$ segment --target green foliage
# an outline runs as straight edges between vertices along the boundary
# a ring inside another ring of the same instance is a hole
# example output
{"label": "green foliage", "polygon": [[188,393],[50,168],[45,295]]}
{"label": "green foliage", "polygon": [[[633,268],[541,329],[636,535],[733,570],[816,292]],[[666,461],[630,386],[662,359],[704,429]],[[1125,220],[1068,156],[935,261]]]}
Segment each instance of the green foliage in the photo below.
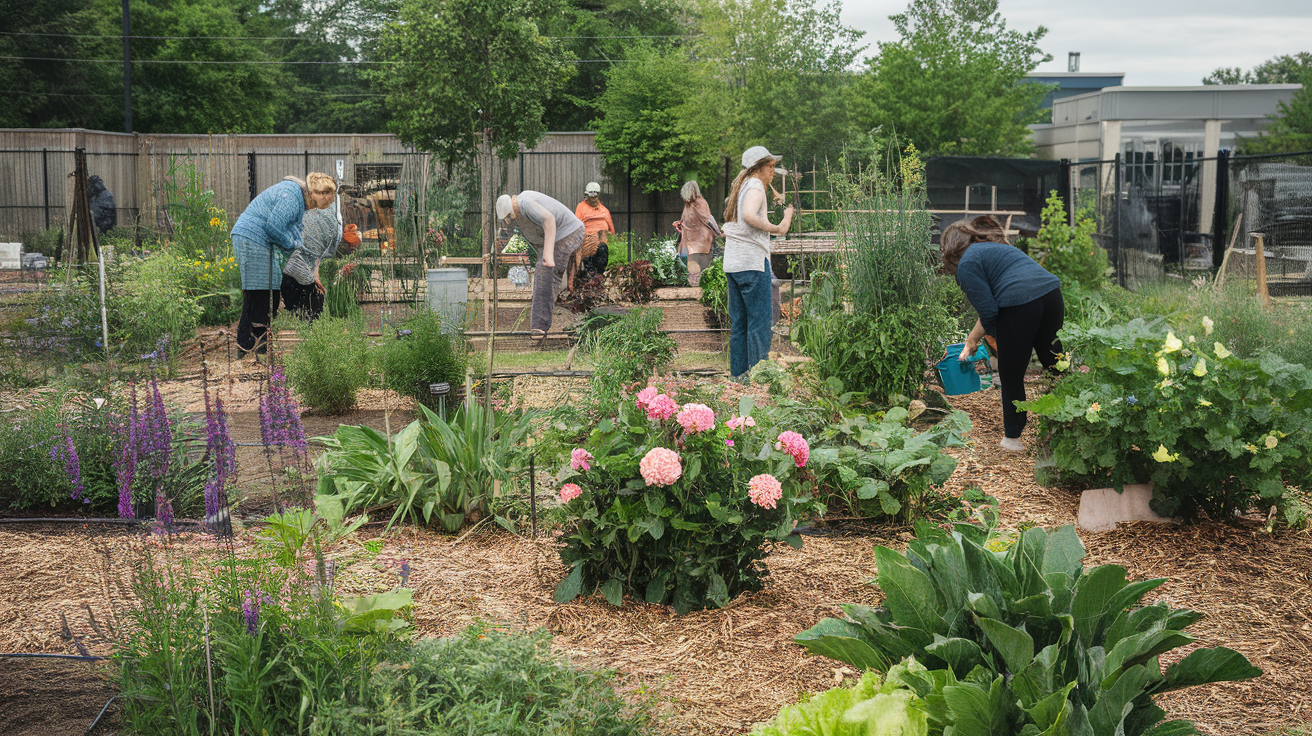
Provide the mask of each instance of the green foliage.
{"label": "green foliage", "polygon": [[673,238],[650,240],[644,249],[644,256],[651,264],[652,279],[654,283],[667,286],[687,286],[688,275],[686,261],[678,256],[678,251]]}
{"label": "green foliage", "polygon": [[208,188],[192,154],[182,156],[171,154],[168,161],[168,169],[163,178],[154,183],[155,195],[162,199],[169,225],[170,250],[180,258],[219,261],[232,255],[230,235],[231,227],[227,213],[216,205],[214,191]]}
{"label": "green foliage", "polygon": [[1040,416],[1040,432],[1052,450],[1051,465],[1069,479],[1095,487],[1154,482],[1154,509],[1165,516],[1191,518],[1204,514],[1216,521],[1230,520],[1236,511],[1282,505],[1292,522],[1303,516],[1295,501],[1286,501],[1286,483],[1301,484],[1312,470],[1312,370],[1273,356],[1241,359],[1207,334],[1180,340],[1159,321],[1136,319],[1125,325],[1084,330],[1068,326],[1061,336],[1073,362],[1088,367],[1088,372],[1072,371],[1046,395],[1020,406]]}
{"label": "green foliage", "polygon": [[1303,86],[1288,101],[1278,103],[1279,113],[1271,116],[1272,121],[1267,129],[1256,137],[1245,140],[1242,145],[1243,152],[1255,154],[1293,152],[1312,150],[1312,92],[1308,92],[1312,86],[1312,56],[1304,55],[1304,67],[1298,80]]}
{"label": "green foliage", "polygon": [[429,407],[436,407],[438,398],[430,393],[430,383],[448,382],[454,387],[463,384],[468,363],[468,344],[461,332],[445,327],[441,315],[427,310],[420,310],[401,324],[402,331],[409,330],[411,334],[398,337],[387,335],[382,350],[381,365],[386,386]]}
{"label": "green foliage", "polygon": [[1074,225],[1068,224],[1065,205],[1055,191],[1051,191],[1042,213],[1042,226],[1029,248],[1028,254],[1048,271],[1060,279],[1063,287],[1078,285],[1087,290],[1096,290],[1109,285],[1110,267],[1106,252],[1092,237],[1097,227],[1092,211],[1086,208],[1076,213]]}
{"label": "green foliage", "polygon": [[628,62],[611,66],[606,74],[605,88],[594,104],[600,115],[590,123],[596,134],[596,146],[603,156],[608,170],[615,179],[629,175],[646,192],[676,191],[686,180],[715,181],[723,167],[717,145],[720,129],[715,117],[706,113],[704,96],[708,87],[715,85],[712,62],[695,60],[682,48],[658,50],[649,43],[639,42],[626,50]]}
{"label": "green foliage", "polygon": [[[513,158],[522,147],[532,148],[546,131],[542,120],[546,103],[573,74],[572,56],[563,49],[559,41],[542,37],[536,21],[560,10],[560,4],[554,0],[537,0],[527,5],[517,0],[415,0],[400,5],[396,13],[378,31],[375,50],[377,60],[391,62],[366,74],[388,93],[387,104],[392,116],[390,126],[404,144],[436,153],[448,165],[473,160],[484,140],[501,159]],[[435,49],[441,49],[441,63],[423,64],[415,61],[431,57]]]}
{"label": "green foliage", "polygon": [[1078,734],[1108,736],[1198,732],[1185,721],[1161,722],[1166,713],[1152,702],[1155,695],[1187,687],[1252,678],[1262,673],[1238,653],[1226,648],[1196,649],[1163,670],[1158,657],[1196,641],[1183,630],[1203,617],[1197,612],[1169,607],[1165,602],[1139,605],[1145,595],[1166,581],[1162,579],[1128,582],[1123,566],[1081,567],[1085,549],[1072,526],[1048,532],[1035,526],[1011,538],[997,537],[989,528],[963,523],[948,531],[922,523],[904,555],[886,547],[876,547],[878,582],[886,597],[883,606],[844,605],[845,619],[827,618],[794,639],[810,651],[882,673],[905,661],[897,677],[925,701],[930,734]]}
{"label": "green foliage", "polygon": [[748,736],[815,736],[821,734],[832,736],[927,736],[929,732],[923,704],[892,672],[884,683],[876,672],[866,672],[856,684],[850,687],[837,687],[803,700],[795,705],[786,706],[768,722],[758,724]]}
{"label": "green foliage", "polygon": [[421,405],[422,416],[390,438],[368,427],[341,425],[332,437],[319,438],[328,448],[320,463],[319,494],[340,502],[344,513],[376,508],[394,508],[387,528],[399,522],[438,523],[450,533],[483,515],[495,481],[507,480],[507,470],[520,456],[531,427],[532,416],[519,411],[499,413],[468,401],[449,423]]}
{"label": "green foliage", "polygon": [[703,306],[710,310],[715,317],[723,323],[727,324],[728,320],[727,299],[727,278],[723,270],[723,257],[713,259],[711,264],[700,273],[699,284],[701,291],[700,300]]}
{"label": "green foliage", "polygon": [[325,284],[325,310],[329,316],[337,319],[355,317],[361,313],[357,298],[358,293],[366,288],[370,269],[355,261],[348,260],[344,261],[333,258],[327,258],[320,262],[321,281]]}
{"label": "green foliage", "polygon": [[51,450],[58,442],[63,444],[66,430],[78,452],[86,498],[91,501],[90,507],[97,511],[116,508],[117,496],[112,460],[114,441],[109,404],[98,410],[94,404],[66,404],[64,397],[36,398],[20,415],[7,415],[0,423],[0,507],[14,510],[50,507],[77,507],[85,505],[71,499],[72,487],[62,461],[51,457]]}
{"label": "green foliage", "polygon": [[912,0],[905,12],[890,17],[901,38],[896,41],[879,43],[879,54],[870,58],[868,71],[859,79],[853,91],[855,115],[864,129],[881,128],[905,137],[927,154],[1018,156],[1031,152],[1033,145],[1026,125],[1039,121],[1041,102],[1050,87],[1024,83],[1025,75],[1050,58],[1037,45],[1048,30],[1041,26],[1030,33],[1009,29],[998,11],[998,0]]}
{"label": "green foliage", "polygon": [[1259,64],[1246,73],[1237,67],[1219,68],[1202,80],[1203,85],[1274,84],[1297,84],[1302,82],[1302,75],[1312,69],[1312,52],[1299,52],[1292,54],[1275,56]]}
{"label": "green foliage", "polygon": [[592,398],[598,405],[607,406],[617,403],[625,386],[641,381],[670,362],[677,346],[674,339],[659,330],[665,314],[658,308],[632,310],[619,321],[604,328],[597,336],[594,352],[598,356],[591,381]]}
{"label": "green foliage", "polygon": [[[404,646],[393,630],[350,631],[351,614],[338,608],[320,563],[317,576],[299,565],[283,567],[266,558],[228,559],[215,567],[165,550],[159,557],[149,553],[135,569],[132,591],[121,591],[130,604],[118,613],[118,637],[114,644],[124,725],[131,732],[199,735],[214,733],[303,733],[324,703],[355,694],[374,667]],[[371,608],[381,612],[387,604],[408,604],[410,591],[373,597]],[[396,610],[385,609],[389,620]]]}
{"label": "green foliage", "polygon": [[202,309],[188,291],[192,270],[181,260],[168,252],[126,263],[121,289],[114,289],[110,317],[111,342],[116,342],[129,354],[150,352],[166,335],[172,344],[170,355],[181,345],[194,337]]}
{"label": "green foliage", "polygon": [[363,334],[364,326],[361,320],[339,319],[324,316],[300,330],[302,342],[285,355],[285,362],[288,379],[304,404],[313,410],[329,414],[343,413],[354,406],[358,390],[367,384],[369,377],[369,344]]}
{"label": "green foliage", "polygon": [[650,702],[641,699],[631,704],[615,692],[611,673],[579,671],[551,651],[549,633],[516,634],[475,624],[456,637],[420,640],[406,651],[372,673],[366,687],[321,709],[310,726],[309,734],[325,736],[375,736],[379,734],[497,734],[508,736],[534,736],[547,733],[574,734],[581,736],[637,736],[648,732]]}
{"label": "green foliage", "polygon": [[[650,421],[645,410],[623,400],[614,419],[604,419],[596,425],[583,447],[593,456],[590,469],[563,470],[561,479],[581,486],[581,496],[567,501],[571,524],[564,537],[561,558],[572,571],[556,588],[556,600],[565,601],[598,589],[612,605],[621,606],[625,593],[650,603],[671,603],[679,613],[711,606],[722,607],[741,592],[759,589],[768,571],[761,561],[769,552],[770,542],[786,541],[799,547],[802,539],[793,533],[796,520],[824,510],[809,494],[805,470],[795,465],[794,458],[775,448],[775,435],[753,426],[731,431],[720,421],[709,431],[684,432],[673,418]],[[648,453],[679,446],[680,476],[671,484],[648,484],[640,468]],[[771,473],[783,487],[776,505],[760,506],[749,499],[749,479]],[[740,416],[752,413],[750,398],[738,406]]]}
{"label": "green foliage", "polygon": [[827,429],[811,454],[820,500],[831,510],[842,510],[851,515],[869,517],[890,517],[907,521],[922,515],[927,498],[933,488],[945,482],[957,468],[957,460],[943,452],[944,447],[964,446],[963,436],[971,427],[969,416],[959,410],[925,432],[917,432],[906,425],[910,414],[904,407],[893,407],[879,421],[864,415],[847,416]]}

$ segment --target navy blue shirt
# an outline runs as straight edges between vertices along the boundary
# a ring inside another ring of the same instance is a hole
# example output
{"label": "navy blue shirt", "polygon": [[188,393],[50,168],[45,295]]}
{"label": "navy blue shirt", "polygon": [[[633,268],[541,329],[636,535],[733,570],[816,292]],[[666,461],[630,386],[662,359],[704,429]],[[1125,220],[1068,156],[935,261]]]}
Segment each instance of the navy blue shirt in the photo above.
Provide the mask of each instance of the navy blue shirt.
{"label": "navy blue shirt", "polygon": [[1039,298],[1060,287],[1060,281],[1026,254],[1014,246],[997,243],[975,243],[967,249],[960,260],[956,275],[957,282],[978,314],[986,333],[995,337],[998,309],[1024,304]]}

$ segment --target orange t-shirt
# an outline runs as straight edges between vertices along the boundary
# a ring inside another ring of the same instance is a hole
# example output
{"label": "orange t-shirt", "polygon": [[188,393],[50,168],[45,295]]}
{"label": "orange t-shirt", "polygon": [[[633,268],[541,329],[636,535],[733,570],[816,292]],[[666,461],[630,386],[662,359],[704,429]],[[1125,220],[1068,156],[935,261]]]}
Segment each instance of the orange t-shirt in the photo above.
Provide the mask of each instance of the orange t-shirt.
{"label": "orange t-shirt", "polygon": [[614,233],[615,230],[610,211],[599,202],[596,207],[589,205],[585,199],[576,206],[575,215],[584,223],[586,236],[593,236],[602,231]]}

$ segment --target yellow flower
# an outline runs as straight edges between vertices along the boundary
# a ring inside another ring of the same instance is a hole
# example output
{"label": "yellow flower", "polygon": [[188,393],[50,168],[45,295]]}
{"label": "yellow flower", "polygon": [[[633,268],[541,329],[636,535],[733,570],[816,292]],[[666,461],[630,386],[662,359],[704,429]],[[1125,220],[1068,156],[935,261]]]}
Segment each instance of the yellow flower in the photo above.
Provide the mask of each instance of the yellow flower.
{"label": "yellow flower", "polygon": [[1059,371],[1065,371],[1069,368],[1070,364],[1068,360],[1063,359],[1056,362],[1054,367]]}
{"label": "yellow flower", "polygon": [[1205,407],[1212,406],[1212,402],[1205,399],[1199,399],[1198,404]]}
{"label": "yellow flower", "polygon": [[1159,448],[1151,455],[1153,459],[1160,463],[1164,463],[1176,461],[1179,457],[1178,453],[1170,454],[1165,446],[1159,444]]}
{"label": "yellow flower", "polygon": [[1278,439],[1273,435],[1268,435],[1265,439],[1264,445],[1268,449],[1274,449],[1278,444]]}
{"label": "yellow flower", "polygon": [[1183,346],[1182,341],[1174,335],[1173,331],[1169,331],[1161,352],[1168,354],[1180,350]]}
{"label": "yellow flower", "polygon": [[1160,373],[1165,376],[1169,376],[1171,372],[1171,367],[1167,360],[1163,357],[1159,357],[1157,364],[1157,368]]}
{"label": "yellow flower", "polygon": [[1218,358],[1223,359],[1230,357],[1232,354],[1221,342],[1214,342],[1214,352]]}
{"label": "yellow flower", "polygon": [[1098,413],[1101,409],[1099,402],[1094,401],[1085,412],[1085,419],[1091,423],[1097,422],[1098,418]]}
{"label": "yellow flower", "polygon": [[1249,452],[1255,454],[1258,452],[1259,448],[1251,443],[1246,443],[1245,447]]}
{"label": "yellow flower", "polygon": [[1214,321],[1210,317],[1204,316],[1202,319],[1202,323],[1204,327],[1205,332],[1205,336],[1209,336],[1212,334],[1214,327]]}
{"label": "yellow flower", "polygon": [[1207,367],[1205,358],[1200,357],[1196,363],[1192,371],[1195,376],[1200,377],[1207,375]]}
{"label": "yellow flower", "polygon": [[210,227],[217,228],[221,226],[222,222],[219,217],[213,217],[210,221]]}

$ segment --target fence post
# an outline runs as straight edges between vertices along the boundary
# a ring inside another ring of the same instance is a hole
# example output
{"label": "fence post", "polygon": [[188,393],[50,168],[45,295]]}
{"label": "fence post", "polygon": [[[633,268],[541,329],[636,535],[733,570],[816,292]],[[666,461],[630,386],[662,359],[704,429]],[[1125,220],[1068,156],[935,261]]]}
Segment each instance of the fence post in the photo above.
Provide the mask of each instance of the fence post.
{"label": "fence post", "polygon": [[309,154],[308,150],[304,150],[304,178],[308,178],[308,174],[310,173]]}
{"label": "fence post", "polygon": [[1266,273],[1264,241],[1265,233],[1255,232],[1250,234],[1254,241],[1256,264],[1255,273],[1257,284],[1257,295],[1264,307],[1270,308],[1270,299]]}
{"label": "fence post", "polygon": [[248,174],[248,186],[249,196],[248,203],[253,200],[257,196],[256,185],[256,152],[253,150],[247,154]]}
{"label": "fence post", "polygon": [[633,245],[634,235],[632,225],[633,206],[632,183],[632,158],[630,157],[627,164],[626,178],[627,206],[627,226],[628,236],[627,240],[628,258],[628,262],[631,263],[633,259]]}
{"label": "fence post", "polygon": [[1062,200],[1067,211],[1068,219],[1068,225],[1073,226],[1074,222],[1075,204],[1073,200],[1071,182],[1072,168],[1070,160],[1064,158],[1060,160],[1057,188],[1058,195]]}
{"label": "fence post", "polygon": [[1228,189],[1230,151],[1223,149],[1218,152],[1216,164],[1215,191],[1215,200],[1213,213],[1212,234],[1212,260],[1214,269],[1219,269],[1225,256],[1225,248],[1220,247],[1224,242],[1224,234],[1228,227],[1228,206],[1229,202]]}
{"label": "fence post", "polygon": [[48,149],[43,148],[42,152],[43,170],[43,202],[45,225],[47,231],[50,227],[50,207],[48,181]]}
{"label": "fence post", "polygon": [[1118,283],[1124,289],[1126,285],[1124,257],[1121,239],[1121,194],[1122,172],[1122,155],[1119,151],[1113,158],[1113,183],[1114,187],[1112,195],[1113,235],[1113,247]]}

